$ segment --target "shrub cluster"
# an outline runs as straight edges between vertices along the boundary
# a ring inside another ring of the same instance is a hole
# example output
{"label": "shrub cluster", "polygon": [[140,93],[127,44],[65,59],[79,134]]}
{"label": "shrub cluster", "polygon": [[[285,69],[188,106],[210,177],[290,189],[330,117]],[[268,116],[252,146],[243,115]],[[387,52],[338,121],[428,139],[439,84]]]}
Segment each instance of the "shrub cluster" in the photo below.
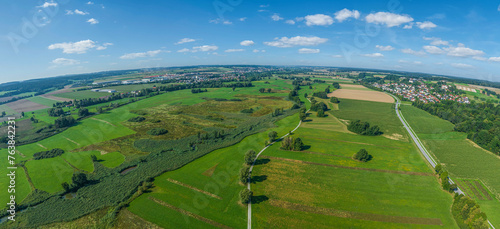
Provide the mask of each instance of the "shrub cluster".
{"label": "shrub cluster", "polygon": [[38,152],[33,155],[34,159],[35,160],[39,160],[49,158],[53,158],[62,155],[64,152],[64,150],[57,148],[53,149],[49,151],[46,151]]}
{"label": "shrub cluster", "polygon": [[163,128],[154,128],[152,129],[148,131],[147,130],[147,134],[155,136],[163,135],[169,132],[167,131],[169,130],[167,130]]}
{"label": "shrub cluster", "polygon": [[374,125],[375,126],[369,126],[371,125],[367,122],[363,122],[359,120],[355,120],[357,121],[350,122],[348,126],[348,130],[361,135],[374,136],[383,134],[380,130],[378,126]]}
{"label": "shrub cluster", "polygon": [[490,228],[487,222],[487,217],[485,213],[481,211],[480,206],[473,200],[467,196],[455,194],[454,201],[452,207],[452,214],[460,228],[482,229],[486,229]]}
{"label": "shrub cluster", "polygon": [[296,151],[301,151],[304,145],[301,139],[299,138],[295,138],[291,136],[284,137],[281,143],[281,149],[285,150]]}
{"label": "shrub cluster", "polygon": [[436,174],[438,174],[440,179],[443,190],[447,191],[451,193],[455,191],[457,189],[457,185],[456,184],[452,184],[450,183],[449,174],[439,163],[435,168]]}
{"label": "shrub cluster", "polygon": [[141,116],[136,116],[138,117],[135,117],[128,119],[128,122],[141,122],[145,120],[145,118]]}
{"label": "shrub cluster", "polygon": [[353,155],[353,159],[356,160],[363,162],[366,162],[371,160],[372,158],[373,157],[369,154],[368,153],[365,149],[362,149]]}

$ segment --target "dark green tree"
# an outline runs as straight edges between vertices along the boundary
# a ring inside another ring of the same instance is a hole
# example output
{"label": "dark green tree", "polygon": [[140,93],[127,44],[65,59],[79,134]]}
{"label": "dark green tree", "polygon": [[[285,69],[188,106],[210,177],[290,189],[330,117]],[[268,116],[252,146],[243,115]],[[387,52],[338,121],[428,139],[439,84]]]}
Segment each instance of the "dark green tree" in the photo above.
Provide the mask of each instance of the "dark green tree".
{"label": "dark green tree", "polygon": [[296,151],[300,151],[302,150],[304,145],[301,139],[300,138],[296,138],[295,140],[294,138],[293,145],[293,150]]}
{"label": "dark green tree", "polygon": [[363,162],[367,162],[367,161],[371,160],[372,156],[368,154],[368,152],[364,149],[362,149],[353,155],[353,159]]}
{"label": "dark green tree", "polygon": [[253,150],[249,150],[245,155],[244,160],[245,158],[245,163],[248,165],[250,165],[255,161],[256,157],[256,152]]}
{"label": "dark green tree", "polygon": [[251,199],[252,195],[253,197],[253,192],[251,191],[246,188],[241,191],[240,192],[240,200],[242,204],[246,204],[250,203]]}
{"label": "dark green tree", "polygon": [[275,140],[277,138],[278,134],[276,131],[272,131],[268,133],[269,141],[271,142]]}
{"label": "dark green tree", "polygon": [[73,184],[77,187],[81,187],[88,183],[87,176],[87,175],[83,173],[79,172],[73,174],[72,179]]}
{"label": "dark green tree", "polygon": [[251,169],[247,166],[244,166],[244,167],[240,169],[239,174],[239,179],[241,183],[246,184],[248,183],[250,174],[249,169]]}
{"label": "dark green tree", "polygon": [[85,117],[89,115],[90,114],[87,108],[83,107],[79,109],[78,113],[79,117]]}

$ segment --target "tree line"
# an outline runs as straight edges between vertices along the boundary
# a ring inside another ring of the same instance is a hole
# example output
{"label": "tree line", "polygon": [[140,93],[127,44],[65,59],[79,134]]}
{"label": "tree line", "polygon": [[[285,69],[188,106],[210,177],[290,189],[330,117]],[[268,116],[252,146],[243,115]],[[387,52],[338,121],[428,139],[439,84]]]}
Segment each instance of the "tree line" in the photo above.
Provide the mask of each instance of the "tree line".
{"label": "tree line", "polygon": [[469,104],[455,102],[446,100],[439,103],[424,103],[419,101],[413,102],[413,106],[414,106],[455,124],[454,131],[467,133],[467,138],[471,140],[480,146],[500,156],[500,142],[499,138],[500,134],[500,107],[488,102],[484,103],[477,103],[473,101]]}

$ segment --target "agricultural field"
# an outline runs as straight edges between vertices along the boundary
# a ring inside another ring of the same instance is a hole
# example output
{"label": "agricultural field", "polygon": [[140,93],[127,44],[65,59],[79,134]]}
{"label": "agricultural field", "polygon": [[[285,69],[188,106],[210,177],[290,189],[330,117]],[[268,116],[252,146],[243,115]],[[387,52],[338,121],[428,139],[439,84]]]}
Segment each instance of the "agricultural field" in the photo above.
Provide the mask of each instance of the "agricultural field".
{"label": "agricultural field", "polygon": [[[460,187],[464,187],[464,190],[468,195],[477,200],[483,210],[487,215],[493,225],[500,226],[500,182],[496,172],[500,166],[500,158],[492,153],[481,148],[466,138],[466,133],[453,132],[453,124],[412,106],[402,106],[401,110],[405,118],[412,127],[427,148],[434,156],[449,172],[452,179],[457,179]],[[482,188],[491,194],[492,200],[482,195]],[[472,181],[475,190],[469,186],[469,181]],[[475,182],[477,182],[482,185],[478,186]]]}
{"label": "agricultural field", "polygon": [[[61,182],[71,183],[71,176],[78,171],[91,174],[94,170],[97,162],[110,169],[132,161],[149,153],[140,150],[133,144],[136,139],[174,140],[196,134],[201,130],[219,127],[231,129],[236,127],[243,121],[255,119],[268,114],[278,108],[289,109],[293,103],[283,100],[288,93],[287,89],[292,87],[291,83],[281,80],[274,80],[272,84],[264,82],[256,82],[257,87],[245,88],[221,88],[209,89],[208,93],[192,94],[190,90],[185,90],[165,93],[130,104],[81,120],[74,126],[61,133],[32,144],[24,145],[17,147],[18,153],[23,156],[16,161],[27,161],[25,165],[29,175],[18,177],[19,183],[31,184],[19,187],[18,201],[22,201],[32,190],[37,189],[52,194],[62,191]],[[65,151],[64,155],[53,158],[38,160],[33,160],[33,153],[49,150],[59,147]],[[259,148],[268,133],[261,133],[251,136],[248,144]],[[161,136],[150,136],[145,132],[157,126],[167,127],[169,132]],[[47,117],[47,109],[28,114],[24,121],[30,122],[28,117],[34,116],[39,119],[46,119],[49,123],[53,117]],[[275,125],[295,124],[299,117],[295,115],[280,121]],[[140,115],[145,116],[147,120],[140,124],[133,123],[126,120]],[[258,92],[258,86],[265,86],[273,89],[273,93],[262,93]],[[243,110],[251,108],[255,111],[250,114],[239,113]],[[216,101],[215,98],[240,99],[233,101]],[[234,151],[230,148],[224,148],[226,155]],[[9,181],[2,176],[0,184],[5,184]],[[232,198],[227,201],[237,201],[237,191]],[[91,159],[92,155],[96,156],[97,161],[93,163]],[[0,199],[6,201],[7,196],[1,194]],[[243,206],[235,205],[242,211],[246,210]],[[245,220],[244,213],[239,220]],[[88,107],[92,112],[96,108]],[[5,153],[4,149],[0,153]]]}
{"label": "agricultural field", "polygon": [[36,97],[27,98],[27,100],[49,107],[51,107],[56,103],[60,101],[58,101],[46,98],[40,96],[36,96]]}
{"label": "agricultural field", "polygon": [[17,113],[16,111],[12,109],[8,106],[6,104],[2,104],[1,106],[0,104],[0,113],[5,112],[6,112],[7,115],[12,115]]}
{"label": "agricultural field", "polygon": [[[23,100],[19,100],[5,104],[7,106],[13,110],[17,113],[24,112],[29,112],[38,110],[50,107],[39,103],[33,102],[27,99],[21,99]],[[50,108],[52,106],[51,104]]]}
{"label": "agricultural field", "polygon": [[98,98],[105,97],[110,95],[110,93],[100,92],[93,92],[89,90],[86,90],[84,91],[68,92],[64,93],[54,94],[53,96],[70,99],[77,99],[94,98]]}
{"label": "agricultural field", "polygon": [[328,95],[330,97],[334,97],[346,99],[353,99],[371,101],[376,102],[393,103],[394,99],[390,96],[382,92],[371,90],[365,90],[359,87],[355,87],[357,88],[352,89],[354,88],[345,89],[343,88],[336,90]]}
{"label": "agricultural field", "polygon": [[[317,118],[315,112],[311,112],[307,120],[294,132],[292,136],[301,138],[305,145],[304,151],[289,151],[281,150],[278,142],[263,152],[261,160],[266,161],[254,167],[252,188],[256,201],[252,204],[253,214],[252,224],[254,228],[331,228],[334,224],[336,228],[457,228],[450,212],[452,196],[442,190],[437,180],[414,146],[408,139],[390,104],[373,102],[342,99],[337,111],[327,112],[329,117]],[[354,120],[358,118],[378,125],[386,132],[400,134],[401,138],[396,140],[381,136],[374,137],[356,135],[346,130],[345,123],[336,121],[345,119]],[[356,161],[351,158],[353,154],[362,148],[367,150],[374,158],[366,163]]]}

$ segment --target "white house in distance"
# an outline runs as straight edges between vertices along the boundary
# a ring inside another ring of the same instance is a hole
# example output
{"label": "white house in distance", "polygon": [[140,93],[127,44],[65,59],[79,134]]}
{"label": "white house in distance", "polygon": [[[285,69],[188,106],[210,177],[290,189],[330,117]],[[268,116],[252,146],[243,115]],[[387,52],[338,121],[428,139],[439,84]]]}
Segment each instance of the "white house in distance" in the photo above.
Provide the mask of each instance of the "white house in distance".
{"label": "white house in distance", "polygon": [[113,93],[117,92],[116,90],[112,89],[93,89],[90,91],[96,92],[100,92]]}

